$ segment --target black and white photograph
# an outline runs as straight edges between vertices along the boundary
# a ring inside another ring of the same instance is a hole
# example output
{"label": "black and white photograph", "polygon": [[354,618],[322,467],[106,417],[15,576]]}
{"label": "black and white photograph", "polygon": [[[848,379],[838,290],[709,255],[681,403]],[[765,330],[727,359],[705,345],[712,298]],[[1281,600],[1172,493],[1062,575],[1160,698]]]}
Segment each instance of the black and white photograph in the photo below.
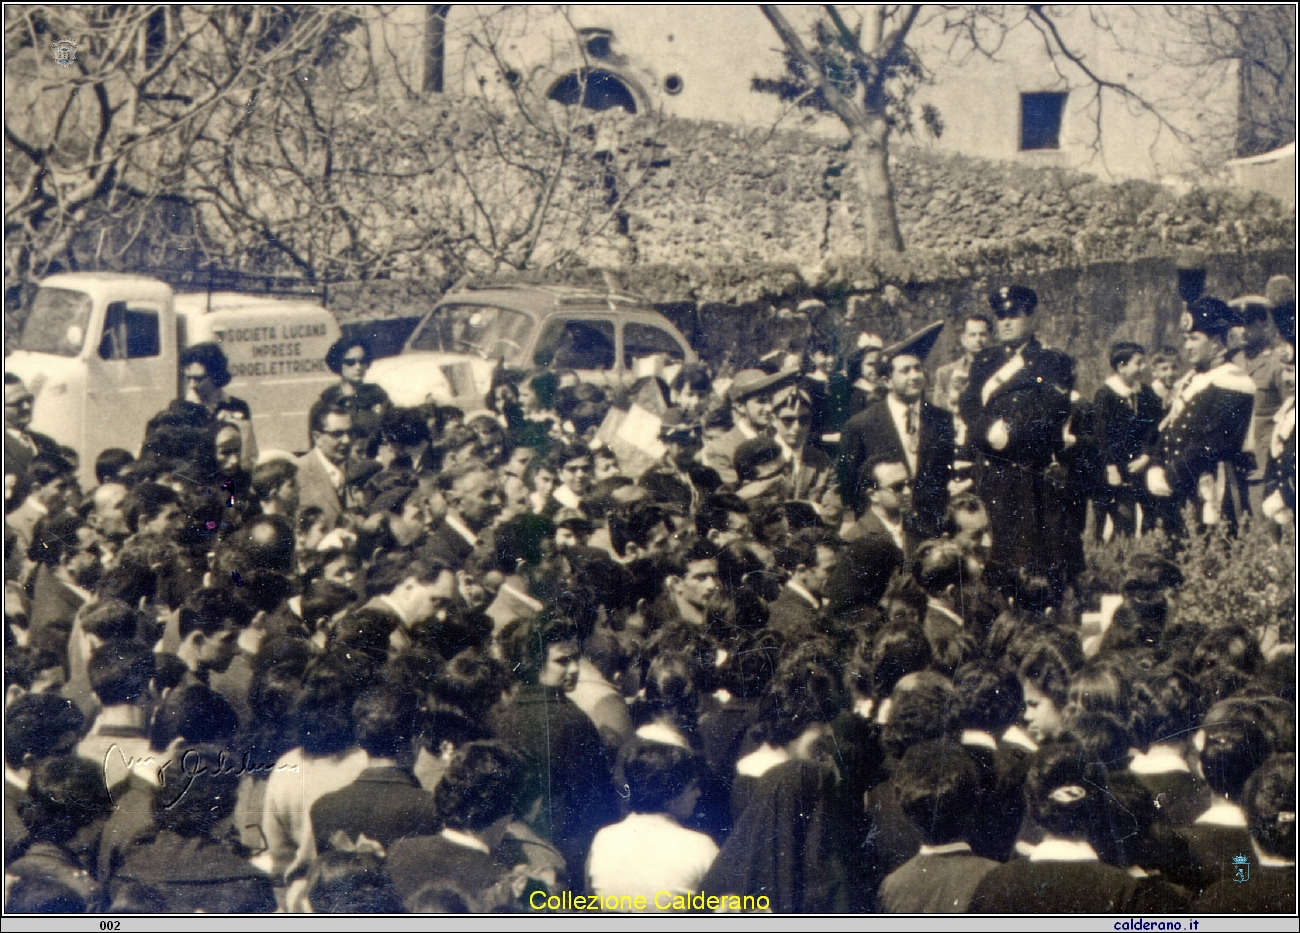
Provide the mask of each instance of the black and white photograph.
{"label": "black and white photograph", "polygon": [[1125,930],[1295,929],[1296,905],[1296,239],[1297,5],[266,5],[4,5],[4,917],[33,930],[57,913],[99,913],[99,930],[133,930],[157,914],[281,915],[271,928],[334,923],[316,915],[499,914],[550,921],[885,914],[1011,930],[1092,923]]}

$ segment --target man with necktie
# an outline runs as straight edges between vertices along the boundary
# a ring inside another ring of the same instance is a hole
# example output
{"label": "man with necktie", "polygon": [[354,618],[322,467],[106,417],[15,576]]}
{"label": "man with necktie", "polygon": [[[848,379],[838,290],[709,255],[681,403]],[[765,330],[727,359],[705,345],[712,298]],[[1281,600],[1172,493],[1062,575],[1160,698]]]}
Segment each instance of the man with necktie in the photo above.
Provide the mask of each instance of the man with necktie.
{"label": "man with necktie", "polygon": [[944,324],[937,322],[881,351],[878,372],[887,389],[885,396],[848,421],[842,436],[841,480],[845,487],[845,498],[861,516],[867,507],[868,477],[863,473],[867,464],[882,455],[906,466],[913,491],[912,509],[907,521],[909,534],[921,539],[940,535],[949,494],[955,445],[953,415],[927,401],[924,364]]}

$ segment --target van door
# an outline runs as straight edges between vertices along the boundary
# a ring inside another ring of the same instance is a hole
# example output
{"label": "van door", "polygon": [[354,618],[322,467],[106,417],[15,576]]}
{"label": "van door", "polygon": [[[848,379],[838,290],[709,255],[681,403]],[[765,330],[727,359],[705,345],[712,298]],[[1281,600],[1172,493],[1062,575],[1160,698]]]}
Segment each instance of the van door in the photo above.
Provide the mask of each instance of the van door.
{"label": "van door", "polygon": [[666,372],[676,372],[686,358],[686,348],[668,331],[652,324],[639,322],[626,322],[623,326],[623,368],[626,383],[632,384],[645,375],[663,377]]}
{"label": "van door", "polygon": [[138,453],[150,418],[177,397],[175,346],[169,315],[161,302],[129,300],[112,302],[107,306],[101,334],[91,336],[95,350],[88,354],[86,424],[85,433],[87,450],[81,451],[82,457],[92,461],[104,448],[119,447]]}
{"label": "van door", "polygon": [[548,320],[538,341],[535,357],[539,365],[550,365],[555,371],[574,370],[581,381],[603,386],[618,385],[619,377],[616,367],[617,360],[614,322],[607,318],[583,317],[554,317]]}

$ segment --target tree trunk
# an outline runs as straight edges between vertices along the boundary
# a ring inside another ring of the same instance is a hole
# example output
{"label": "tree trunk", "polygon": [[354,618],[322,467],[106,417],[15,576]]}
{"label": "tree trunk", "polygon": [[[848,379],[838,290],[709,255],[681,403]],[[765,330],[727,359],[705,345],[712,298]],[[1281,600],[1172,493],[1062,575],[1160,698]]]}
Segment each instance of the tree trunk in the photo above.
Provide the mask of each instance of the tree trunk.
{"label": "tree trunk", "polygon": [[851,144],[849,154],[858,185],[864,214],[863,223],[866,233],[866,250],[867,254],[904,251],[896,213],[894,193],[888,163],[889,126],[882,116],[869,115],[865,125],[849,125]]}

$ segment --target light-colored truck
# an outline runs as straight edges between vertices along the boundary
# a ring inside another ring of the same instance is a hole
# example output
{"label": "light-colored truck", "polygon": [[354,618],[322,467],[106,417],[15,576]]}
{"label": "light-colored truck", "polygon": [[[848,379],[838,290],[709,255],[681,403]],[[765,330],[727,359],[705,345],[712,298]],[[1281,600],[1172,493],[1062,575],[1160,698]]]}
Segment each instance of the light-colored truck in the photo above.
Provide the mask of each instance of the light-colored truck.
{"label": "light-colored truck", "polygon": [[86,489],[94,484],[94,459],[106,448],[121,447],[138,454],[148,419],[181,396],[178,356],[189,346],[213,340],[224,349],[233,379],[225,391],[249,403],[258,448],[304,452],[309,446],[308,417],[310,406],[338,377],[327,369],[324,356],[341,331],[333,316],[321,304],[304,298],[269,297],[233,292],[176,294],[167,284],[146,276],[105,273],[69,273],[52,276],[40,282],[23,328],[18,349],[7,357],[4,368],[23,379],[36,398],[31,427],[80,452],[80,480]]}

